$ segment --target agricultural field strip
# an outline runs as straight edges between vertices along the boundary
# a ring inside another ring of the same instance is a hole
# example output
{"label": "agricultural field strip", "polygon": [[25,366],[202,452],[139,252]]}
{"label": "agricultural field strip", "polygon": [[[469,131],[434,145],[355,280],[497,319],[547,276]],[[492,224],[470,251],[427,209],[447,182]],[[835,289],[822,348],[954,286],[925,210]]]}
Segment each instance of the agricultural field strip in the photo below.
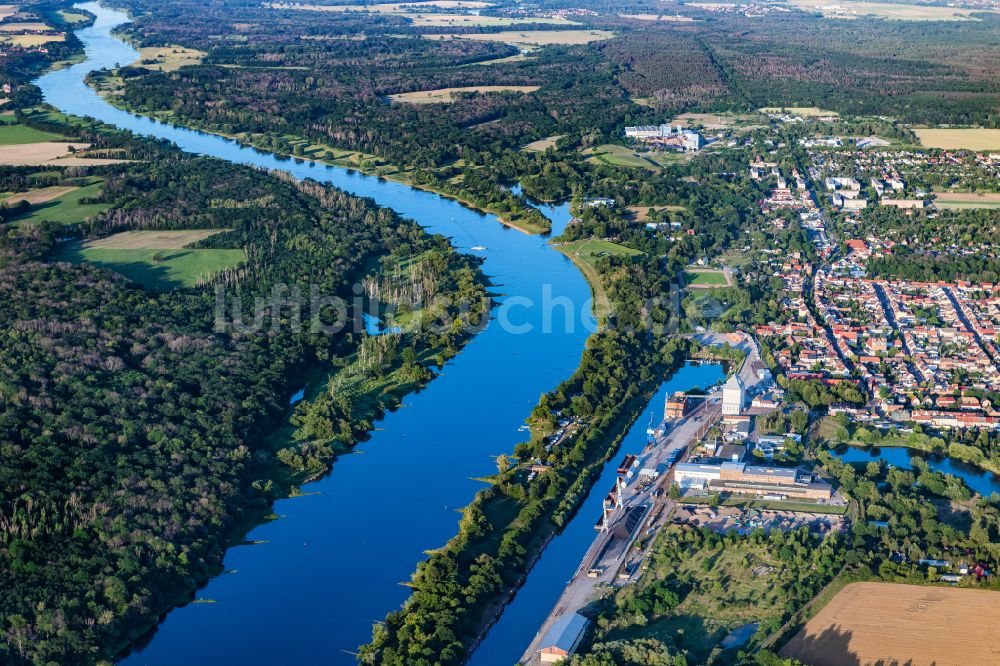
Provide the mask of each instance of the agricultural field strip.
{"label": "agricultural field strip", "polygon": [[7,145],[0,145],[0,165],[9,166],[31,166],[51,163],[59,158],[71,155],[71,148],[76,151],[88,149],[91,144],[83,143],[57,142],[42,142],[40,143],[23,143]]}
{"label": "agricultural field strip", "polygon": [[181,249],[193,243],[225,231],[227,229],[199,229],[191,230],[128,231],[117,233],[107,237],[87,241],[82,244],[85,249],[108,249],[131,250],[166,249]]}
{"label": "agricultural field strip", "polygon": [[805,663],[839,666],[881,663],[911,663],[917,666],[937,663],[952,666],[978,666],[996,662],[996,655],[1000,653],[1000,635],[991,629],[1000,623],[1000,593],[992,591],[882,583],[855,583],[844,587],[780,652],[781,656],[797,658]]}
{"label": "agricultural field strip", "polygon": [[846,18],[868,16],[892,20],[915,21],[975,21],[979,20],[971,15],[975,13],[998,13],[994,10],[986,9],[953,7],[929,5],[898,4],[875,2],[861,2],[853,0],[839,0],[835,3],[831,3],[826,0],[789,0],[789,4],[805,11],[813,11],[821,13],[825,18]]}
{"label": "agricultural field strip", "polygon": [[494,5],[493,3],[474,0],[426,0],[412,3],[384,3],[368,5],[319,5],[303,3],[271,3],[267,6],[276,9],[286,9],[316,11],[341,12],[401,13],[412,13],[424,7],[436,9],[483,9]]}
{"label": "agricultural field strip", "polygon": [[993,150],[1000,150],[1000,129],[972,128],[913,128],[912,130],[924,146],[933,148],[948,149]]}
{"label": "agricultural field strip", "polygon": [[426,39],[467,39],[493,41],[517,45],[524,44],[537,46],[552,45],[574,45],[606,40],[613,38],[615,33],[604,30],[560,30],[546,31],[502,31],[494,33],[438,34],[426,34],[421,36]]}
{"label": "agricultural field strip", "polygon": [[78,189],[78,187],[72,186],[52,186],[23,192],[0,194],[0,199],[8,204],[25,201],[29,204],[34,205],[45,203],[54,200]]}
{"label": "agricultural field strip", "polygon": [[467,93],[481,93],[507,92],[528,93],[538,90],[539,86],[497,85],[499,86],[475,86],[450,88],[394,94],[388,97],[394,102],[415,104],[453,102],[456,94]]}

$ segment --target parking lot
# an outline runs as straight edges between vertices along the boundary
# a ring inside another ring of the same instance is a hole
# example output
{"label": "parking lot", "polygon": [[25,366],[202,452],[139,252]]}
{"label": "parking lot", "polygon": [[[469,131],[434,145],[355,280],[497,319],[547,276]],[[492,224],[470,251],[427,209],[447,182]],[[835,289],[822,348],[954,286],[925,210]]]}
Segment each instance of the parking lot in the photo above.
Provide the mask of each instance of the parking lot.
{"label": "parking lot", "polygon": [[756,529],[762,529],[766,532],[776,529],[788,531],[807,526],[812,531],[825,534],[844,529],[844,517],[836,515],[781,510],[745,509],[739,507],[723,506],[713,508],[705,505],[679,504],[674,512],[674,523],[687,524],[696,527],[706,527],[718,532],[736,530],[741,534],[747,534]]}

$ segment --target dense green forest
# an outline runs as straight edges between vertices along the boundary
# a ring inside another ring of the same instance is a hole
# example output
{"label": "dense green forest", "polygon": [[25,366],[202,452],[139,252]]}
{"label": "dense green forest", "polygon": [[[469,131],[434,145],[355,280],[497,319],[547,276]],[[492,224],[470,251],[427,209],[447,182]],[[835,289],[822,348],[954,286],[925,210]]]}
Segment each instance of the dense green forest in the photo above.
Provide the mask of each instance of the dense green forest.
{"label": "dense green forest", "polygon": [[[497,460],[497,473],[464,511],[455,537],[417,566],[408,602],[376,626],[359,659],[371,664],[460,664],[497,607],[518,587],[549,536],[565,526],[655,387],[698,348],[687,338],[660,334],[704,326],[726,331],[781,318],[780,286],[750,264],[737,286],[683,296],[679,313],[668,302],[687,265],[763,250],[815,260],[814,243],[789,210],[786,229],[776,230],[758,205],[775,183],[743,179],[748,163],[782,145],[781,168],[807,172],[808,158],[797,140],[811,132],[914,140],[900,121],[870,118],[795,128],[752,114],[753,126],[726,133],[729,148],[636,168],[603,163],[592,155],[602,145],[624,146],[624,124],[659,124],[684,111],[747,111],[774,105],[822,106],[845,114],[890,115],[904,122],[997,125],[1000,96],[994,60],[1000,21],[941,23],[822,21],[795,11],[760,19],[695,11],[695,23],[638,23],[607,14],[574,16],[584,30],[615,29],[610,40],[529,49],[493,41],[421,38],[434,33],[498,32],[501,27],[421,27],[391,14],[305,11],[234,0],[114,0],[136,17],[122,32],[141,46],[183,45],[205,52],[202,62],[164,73],[138,63],[91,76],[116,104],[283,154],[318,159],[441,192],[537,233],[551,228],[529,200],[572,200],[576,219],[557,242],[609,241],[631,251],[594,258],[593,268],[612,305],[572,377],[542,397],[530,415],[531,438]],[[31,108],[42,101],[28,80],[46,66],[79,52],[73,34],[46,53],[11,50],[0,57],[0,83],[11,83],[17,123],[77,139],[133,162],[79,171],[0,166],[0,193],[52,186],[101,186],[86,202],[107,209],[77,224],[46,222],[30,205],[0,206],[0,355],[0,573],[0,662],[87,663],[112,656],[219,569],[224,549],[293,485],[322,473],[408,391],[423,385],[487,318],[490,302],[477,262],[387,210],[327,187],[180,153],[169,147]],[[888,533],[859,524],[843,539],[821,541],[801,531],[770,542],[755,534],[739,538],[672,529],[656,547],[664,567],[692,554],[763,558],[780,567],[766,628],[774,629],[844,565],[887,580],[922,580],[923,572],[889,559],[888,552],[933,556],[955,543],[996,565],[998,509],[994,500],[973,500],[961,482],[926,470],[855,469],[813,452],[858,503],[861,518],[894,520]],[[901,250],[870,262],[872,274],[928,280],[1000,276],[995,257],[964,248],[994,241],[996,210],[910,216],[872,206],[854,230],[945,250]],[[65,244],[127,231],[223,229],[192,247],[244,252],[246,261],[208,276],[196,287],[149,290],[116,273],[66,258]],[[680,571],[609,600],[578,664],[683,663],[692,646],[625,633],[637,612],[669,621],[693,592],[718,592],[716,582]],[[334,313],[291,298],[295,290],[347,297],[362,280],[375,306],[401,306],[412,325],[401,335],[367,336],[349,331],[331,335],[284,325],[296,309],[303,320],[329,321]],[[834,402],[864,402],[855,385],[782,380],[789,397],[820,411]],[[444,104],[392,102],[390,94],[483,84],[539,87],[531,93],[464,93]],[[317,395],[290,410],[287,399],[305,371],[330,371]],[[962,459],[997,460],[995,437],[950,442]],[[931,512],[941,498],[969,503],[969,525],[957,530]],[[279,300],[255,326],[246,318],[258,298]],[[432,301],[418,306],[397,298],[419,284]],[[59,26],[54,0],[27,3]],[[550,436],[569,419],[573,434],[554,447]],[[767,666],[784,662],[763,651],[745,662]],[[643,221],[668,228],[651,231],[629,207],[654,207]],[[559,136],[545,151],[522,150],[526,143]],[[614,206],[585,206],[595,196],[614,200]],[[227,318],[218,324],[219,293]]]}
{"label": "dense green forest", "polygon": [[[321,428],[323,407],[302,407],[300,440],[285,452],[266,436],[288,416],[288,398],[303,371],[321,369],[354,355],[364,340],[350,328],[336,334],[309,326],[314,316],[326,324],[332,314],[284,299],[254,327],[233,317],[236,302],[250,315],[253,299],[300,289],[347,298],[375,261],[390,264],[416,258],[437,287],[425,309],[449,322],[463,317],[468,325],[424,328],[393,337],[392,354],[383,344],[367,354],[381,369],[410,368],[399,382],[411,387],[433,376],[427,367],[455,352],[490,307],[476,259],[455,254],[445,239],[426,235],[418,226],[370,203],[316,183],[302,183],[207,158],[189,157],[167,147],[85,123],[67,127],[50,122],[42,126],[127,155],[136,162],[90,169],[103,183],[98,199],[111,208],[81,224],[66,226],[42,220],[5,225],[0,243],[0,324],[3,328],[0,433],[4,453],[0,465],[0,620],[4,661],[43,663],[87,663],[113,654],[220,568],[224,547],[265,514],[270,501],[301,479],[327,469],[335,453],[352,444],[393,399],[390,389],[380,401],[344,406],[326,417],[349,423],[347,431]],[[199,247],[244,248],[248,260],[240,267],[218,273],[203,287],[151,292],[106,269],[53,261],[65,236],[99,237],[123,230],[224,229]],[[72,182],[71,176],[36,167],[1,167],[0,190],[15,191]],[[220,326],[215,308],[221,293],[231,310]],[[295,328],[285,319],[299,306],[304,326]]]}
{"label": "dense green forest", "polygon": [[[933,23],[818,20],[798,12],[769,14],[764,20],[694,11],[699,21],[687,23],[631,22],[603,14],[573,18],[584,26],[618,31],[616,38],[577,46],[551,46],[503,63],[493,61],[518,54],[514,45],[481,40],[419,38],[429,33],[496,32],[500,27],[418,26],[395,14],[317,11],[247,5],[221,0],[206,3],[121,0],[137,17],[124,31],[141,45],[180,44],[205,51],[203,63],[171,72],[154,72],[139,65],[121,71],[123,87],[115,102],[145,113],[236,136],[240,141],[282,153],[325,160],[448,194],[530,231],[546,231],[549,225],[523,198],[510,194],[509,187],[520,182],[526,195],[543,200],[602,195],[630,204],[684,204],[699,194],[682,176],[698,182],[738,170],[739,161],[687,171],[668,168],[636,180],[634,173],[586,160],[585,150],[606,143],[619,143],[622,125],[664,122],[679,111],[749,110],[772,105],[820,106],[851,115],[890,115],[904,122],[975,123],[994,127],[1000,106],[995,73],[989,68],[989,44],[995,42],[1000,21]],[[464,94],[447,104],[390,103],[389,94],[478,84],[541,86],[529,94]],[[907,141],[913,137],[900,126],[872,118],[867,126],[849,122],[830,124],[830,132],[872,133]],[[685,227],[714,218],[714,186],[685,221]],[[524,144],[549,136],[562,136],[554,148],[543,152],[522,152]],[[732,238],[706,235],[717,246]],[[94,80],[107,82],[114,74],[105,72]]]}

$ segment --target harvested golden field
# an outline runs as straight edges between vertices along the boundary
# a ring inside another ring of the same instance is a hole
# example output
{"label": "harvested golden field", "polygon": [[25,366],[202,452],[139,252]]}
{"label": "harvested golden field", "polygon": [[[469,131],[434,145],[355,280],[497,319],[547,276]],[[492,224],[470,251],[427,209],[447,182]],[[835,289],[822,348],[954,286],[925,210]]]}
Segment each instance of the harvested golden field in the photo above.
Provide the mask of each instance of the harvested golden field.
{"label": "harvested golden field", "polygon": [[619,14],[618,16],[622,18],[626,18],[635,20],[650,21],[679,22],[694,22],[696,19],[687,16],[673,15],[641,14]]}
{"label": "harvested golden field", "polygon": [[527,93],[534,92],[540,86],[511,86],[501,85],[499,86],[479,86],[459,87],[403,93],[388,96],[391,101],[399,103],[418,104],[441,103],[449,103],[455,100],[455,95],[463,93],[482,93],[505,92]]}
{"label": "harvested golden field", "polygon": [[22,23],[0,23],[0,32],[14,32],[37,31],[47,31],[51,29],[49,26],[44,23],[38,22],[26,22]]}
{"label": "harvested golden field", "polygon": [[28,34],[14,34],[0,36],[0,43],[9,43],[17,46],[28,47],[39,46],[47,43],[56,42],[61,42],[65,40],[65,35],[61,34],[42,35]]}
{"label": "harvested golden field", "polygon": [[178,46],[168,46],[166,47],[144,47],[139,50],[140,58],[133,65],[152,70],[167,72],[175,71],[183,66],[200,64],[206,54],[201,51]]}
{"label": "harvested golden field", "polygon": [[[7,145],[0,145],[0,166],[38,166],[42,164],[54,166],[104,166],[110,164],[120,164],[133,161],[101,157],[90,157],[79,153],[91,147],[89,143],[80,143],[60,141],[41,141],[37,143],[18,143]],[[76,152],[69,152],[72,147]]]}
{"label": "harvested golden field", "polygon": [[329,11],[338,12],[355,11],[379,13],[410,13],[425,7],[439,9],[481,9],[489,7],[494,3],[471,0],[427,0],[410,3],[384,3],[368,5],[318,5],[303,3],[272,3],[268,6],[277,9],[293,9],[315,11]]}
{"label": "harvested golden field", "polygon": [[913,128],[913,131],[924,146],[945,149],[996,150],[1000,150],[1000,129],[962,128]]}
{"label": "harvested golden field", "polygon": [[469,39],[495,41],[516,45],[544,46],[549,45],[576,45],[609,39],[615,36],[613,32],[602,30],[578,30],[540,31],[504,31],[493,33],[452,34],[432,34],[422,35],[427,39]]}
{"label": "harvested golden field", "polygon": [[991,209],[1000,208],[1000,193],[949,192],[937,193],[934,202],[938,208],[954,209],[986,208]]}
{"label": "harvested golden field", "polygon": [[861,666],[891,664],[906,664],[910,666],[983,666],[996,663],[1000,654],[1000,634],[994,630],[1000,623],[1000,593],[982,590],[878,583],[856,583],[845,586],[780,652],[780,656],[796,658],[812,666]]}
{"label": "harvested golden field", "polygon": [[227,230],[223,229],[198,229],[196,230],[174,230],[132,231],[120,232],[104,238],[87,241],[83,247],[90,249],[110,249],[129,250],[152,249],[181,249],[191,244]]}
{"label": "harvested golden field", "polygon": [[25,201],[31,205],[35,205],[51,201],[78,189],[77,187],[67,186],[51,186],[27,191],[14,193],[4,196],[0,196],[0,200],[2,200],[9,204],[21,201]]}
{"label": "harvested golden field", "polygon": [[[82,156],[78,156],[79,151],[85,151],[91,144],[70,142],[37,142],[6,145],[0,145],[0,166],[36,166],[41,165],[64,166],[99,166],[129,162],[129,160]],[[71,153],[70,148],[76,149],[77,153]]]}
{"label": "harvested golden field", "polygon": [[790,4],[803,10],[819,12],[826,18],[843,18],[850,19],[864,16],[892,20],[921,21],[960,21],[979,20],[970,15],[974,13],[997,13],[993,10],[989,10],[929,5],[895,4],[876,2],[864,2],[852,0],[839,0],[834,3],[827,0],[789,0]]}
{"label": "harvested golden field", "polygon": [[90,144],[84,143],[52,142],[39,142],[8,145],[0,145],[0,165],[9,166],[31,166],[43,164],[71,154],[69,149],[82,150],[88,148]]}

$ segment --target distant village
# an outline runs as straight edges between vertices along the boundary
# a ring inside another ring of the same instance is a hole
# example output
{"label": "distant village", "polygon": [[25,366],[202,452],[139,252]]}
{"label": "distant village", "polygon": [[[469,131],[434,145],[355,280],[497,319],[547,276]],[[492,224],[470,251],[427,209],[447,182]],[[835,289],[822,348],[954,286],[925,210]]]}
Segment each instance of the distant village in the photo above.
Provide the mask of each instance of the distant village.
{"label": "distant village", "polygon": [[[1000,322],[1000,286],[991,283],[939,282],[876,279],[868,276],[867,263],[873,257],[891,256],[898,249],[897,242],[869,234],[843,240],[847,251],[823,268],[812,266],[796,255],[772,258],[770,273],[782,281],[783,307],[787,320],[757,327],[753,332],[775,349],[774,359],[788,379],[816,379],[827,384],[853,383],[870,398],[865,406],[834,405],[831,413],[847,413],[856,420],[874,422],[912,421],[940,428],[1000,428],[1000,411],[972,393],[1000,391],[997,333]],[[810,180],[821,185],[831,207],[846,215],[846,224],[858,224],[849,216],[866,208],[873,197],[877,204],[911,212],[935,206],[930,192],[908,185],[907,169],[954,167],[953,179],[968,177],[968,162],[949,152],[935,156],[904,151],[865,151],[811,152]],[[773,179],[777,185],[760,206],[778,228],[787,225],[787,217],[777,214],[790,209],[811,235],[820,258],[830,257],[836,248],[827,235],[825,214],[818,205],[819,194],[810,190],[803,175],[794,169],[787,179],[776,163],[759,160],[748,165],[751,180]],[[978,154],[972,165],[980,173],[999,175],[1000,155]],[[940,247],[959,256],[986,248]],[[811,293],[807,295],[804,286],[809,275],[813,276]]]}

